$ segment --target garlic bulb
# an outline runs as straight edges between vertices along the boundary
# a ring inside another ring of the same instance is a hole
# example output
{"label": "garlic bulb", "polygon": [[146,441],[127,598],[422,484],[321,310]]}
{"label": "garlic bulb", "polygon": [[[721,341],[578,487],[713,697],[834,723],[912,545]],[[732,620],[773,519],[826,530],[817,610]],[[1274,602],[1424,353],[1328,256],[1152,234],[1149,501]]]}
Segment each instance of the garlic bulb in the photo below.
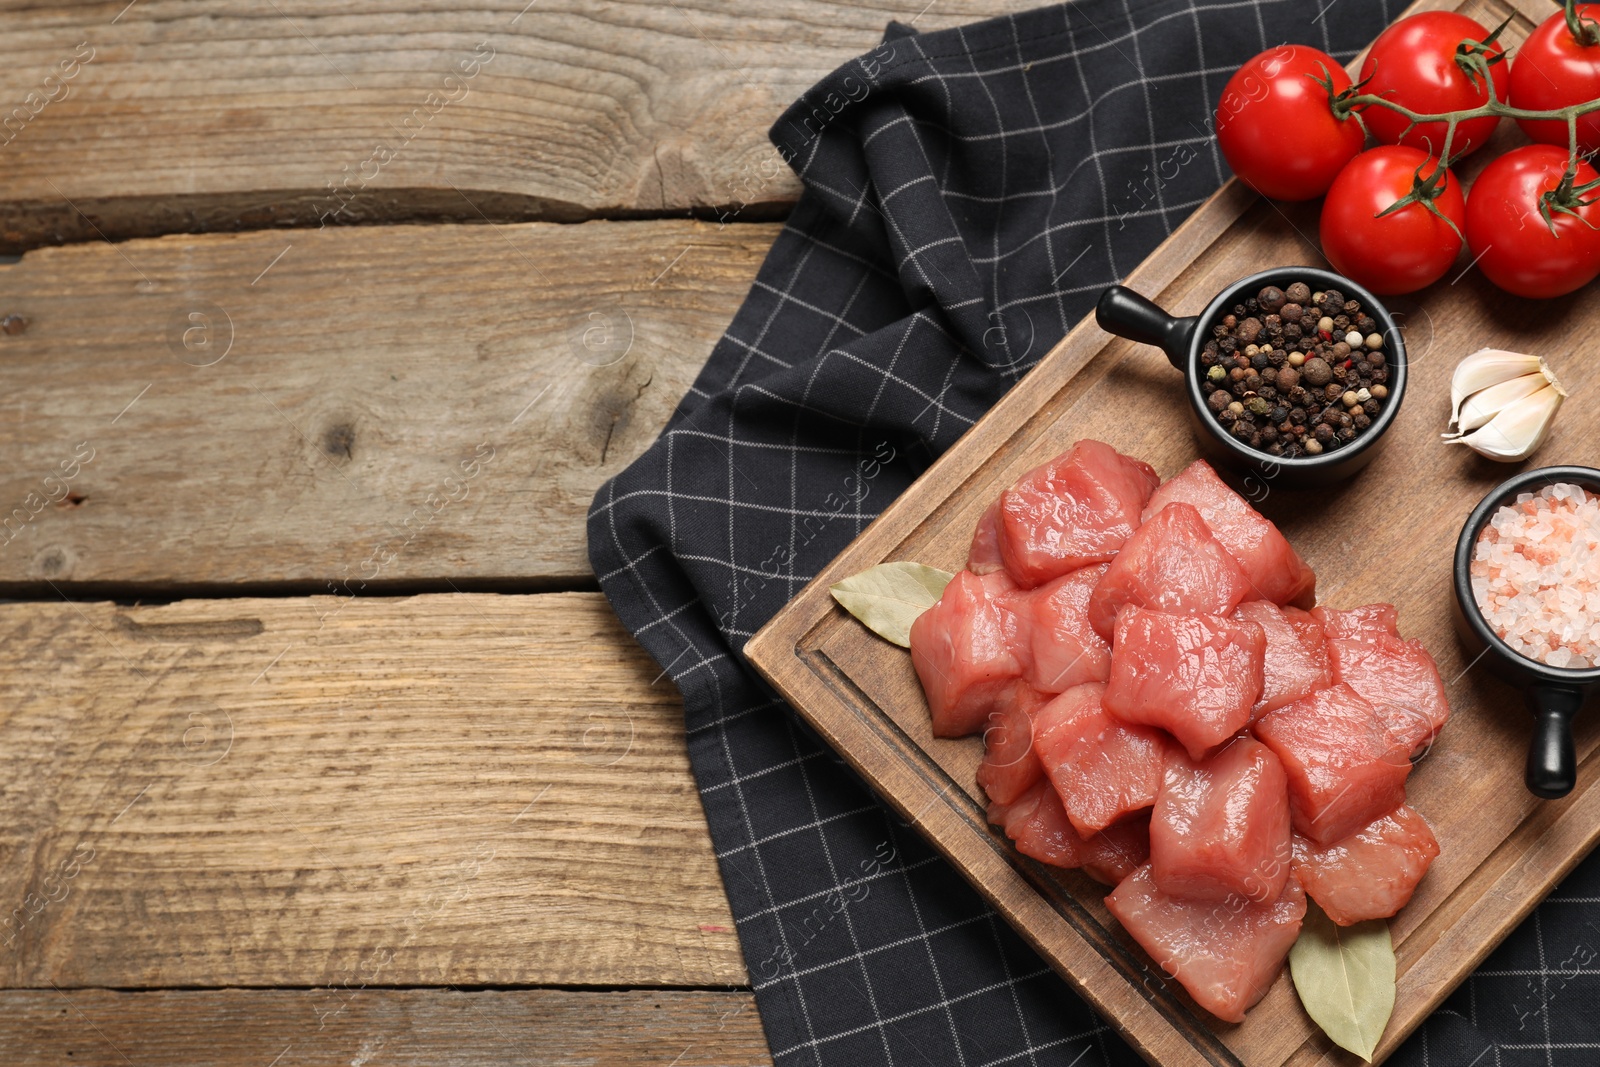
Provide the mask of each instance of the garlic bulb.
{"label": "garlic bulb", "polygon": [[1457,426],[1457,433],[1442,435],[1448,441],[1465,444],[1489,458],[1510,463],[1526,459],[1542,445],[1566,392],[1542,359],[1529,355],[1485,348],[1463,359],[1453,375],[1451,424]]}
{"label": "garlic bulb", "polygon": [[1462,359],[1455,370],[1452,381],[1452,406],[1451,425],[1455,424],[1462,405],[1471,395],[1487,388],[1518,377],[1540,371],[1542,364],[1538,357],[1501,350],[1482,349]]}

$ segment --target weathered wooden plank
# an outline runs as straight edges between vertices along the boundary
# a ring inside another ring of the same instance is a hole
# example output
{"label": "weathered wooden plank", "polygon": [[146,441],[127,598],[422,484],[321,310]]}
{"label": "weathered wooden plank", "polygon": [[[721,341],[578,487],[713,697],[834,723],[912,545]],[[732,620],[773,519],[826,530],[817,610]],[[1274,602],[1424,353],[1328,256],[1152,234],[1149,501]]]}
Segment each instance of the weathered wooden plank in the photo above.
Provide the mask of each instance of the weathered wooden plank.
{"label": "weathered wooden plank", "polygon": [[0,1043],[10,1067],[58,1067],[63,1064],[121,1067],[127,1063],[232,1067],[371,1064],[389,1067],[566,1067],[576,1064],[622,1067],[750,1067],[771,1062],[751,995],[746,992],[629,991],[597,993],[539,990],[461,992],[453,990],[368,990],[342,996],[334,990],[227,990],[123,992],[77,989],[0,992]]}
{"label": "weathered wooden plank", "polygon": [[891,17],[935,29],[1033,5],[1031,0],[944,0],[939,4],[795,0],[757,5],[699,0],[680,3],[495,0],[467,7],[429,0],[392,4],[361,0],[332,8],[307,0],[241,6],[218,0],[141,0],[117,17],[123,0],[69,6],[37,5],[4,13],[8,63],[0,73],[0,100],[11,116],[0,131],[7,181],[0,199],[0,244],[11,249],[59,241],[282,225],[436,219],[557,220],[743,206],[741,218],[771,217],[794,199],[799,187],[764,136],[784,107],[826,72],[875,46]]}
{"label": "weathered wooden plank", "polygon": [[483,985],[739,985],[747,980],[687,762],[678,697],[595,593],[183,601],[157,608],[61,602],[0,604],[0,987],[61,987]]}
{"label": "weathered wooden plank", "polygon": [[35,250],[0,272],[0,318],[16,316],[0,343],[0,595],[187,593],[344,589],[536,588],[590,581],[582,524],[591,495],[655,438],[740,302],[778,227],[664,221],[575,225],[405,226],[182,237]]}

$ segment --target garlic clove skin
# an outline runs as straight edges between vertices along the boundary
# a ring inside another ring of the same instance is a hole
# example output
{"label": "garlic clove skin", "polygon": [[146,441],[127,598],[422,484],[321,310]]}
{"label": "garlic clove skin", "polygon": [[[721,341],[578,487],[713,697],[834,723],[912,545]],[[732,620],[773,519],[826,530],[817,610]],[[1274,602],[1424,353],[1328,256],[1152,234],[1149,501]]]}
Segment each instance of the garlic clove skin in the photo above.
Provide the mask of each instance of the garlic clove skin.
{"label": "garlic clove skin", "polygon": [[1463,405],[1472,394],[1507,381],[1530,374],[1537,374],[1545,370],[1541,360],[1534,356],[1497,349],[1482,349],[1463,358],[1458,364],[1453,374],[1451,392],[1452,407],[1451,424],[1456,424]]}
{"label": "garlic clove skin", "polygon": [[1569,393],[1566,389],[1559,381],[1544,359],[1541,357],[1538,362],[1540,372],[1550,385],[1556,389],[1563,398],[1569,397]]}
{"label": "garlic clove skin", "polygon": [[1537,372],[1504,381],[1471,394],[1461,406],[1455,420],[1459,434],[1464,434],[1483,426],[1508,405],[1549,386],[1547,379]]}
{"label": "garlic clove skin", "polygon": [[1487,458],[1502,462],[1518,462],[1528,458],[1544,443],[1564,396],[1557,386],[1549,383],[1539,390],[1505,406],[1489,421],[1471,433],[1450,439],[1452,443],[1465,444]]}

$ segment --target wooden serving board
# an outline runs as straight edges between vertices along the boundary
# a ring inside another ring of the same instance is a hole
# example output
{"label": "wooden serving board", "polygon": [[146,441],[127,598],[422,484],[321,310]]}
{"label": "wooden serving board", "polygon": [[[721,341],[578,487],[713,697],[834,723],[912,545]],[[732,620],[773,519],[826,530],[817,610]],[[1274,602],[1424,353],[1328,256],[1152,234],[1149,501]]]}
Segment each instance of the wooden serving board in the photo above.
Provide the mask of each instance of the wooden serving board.
{"label": "wooden serving board", "polygon": [[[874,636],[834,604],[827,586],[884,560],[913,560],[956,571],[982,509],[1019,476],[1084,437],[1100,439],[1172,476],[1197,456],[1177,375],[1160,351],[1109,337],[1089,319],[1079,325],[1005,398],[745,646],[747,658],[891,804],[933,841],[1010,923],[1153,1063],[1304,1067],[1360,1062],[1329,1043],[1300,1007],[1286,972],[1241,1025],[1221,1024],[1199,1008],[1123,932],[1102,905],[1105,888],[1077,872],[1054,870],[1020,855],[987,824],[974,773],[982,750],[979,739],[935,740],[910,656]],[[1486,491],[1516,470],[1443,442],[1452,369],[1460,357],[1485,345],[1541,353],[1575,390],[1534,463],[1595,463],[1600,457],[1600,395],[1584,385],[1600,324],[1596,285],[1561,301],[1533,302],[1502,295],[1462,259],[1452,276],[1414,297],[1386,301],[1403,319],[1412,366],[1408,396],[1380,456],[1356,478],[1332,489],[1292,492],[1259,480],[1241,488],[1317,569],[1320,602],[1341,606],[1392,600],[1406,636],[1420,638],[1437,658],[1455,714],[1408,782],[1410,801],[1433,824],[1443,850],[1411,902],[1392,922],[1400,973],[1395,1011],[1375,1061],[1385,1059],[1600,838],[1600,713],[1579,718],[1579,782],[1570,797],[1554,802],[1532,798],[1520,781],[1531,722],[1520,696],[1463,656],[1450,619],[1452,550],[1462,522]],[[1197,211],[1127,281],[1175,313],[1196,314],[1228,282],[1273,264],[1325,264],[1315,243],[1318,205],[1273,205],[1232,181]],[[1505,39],[1513,45],[1553,8],[1472,0],[1418,4],[1410,10],[1455,7],[1491,26],[1516,13]],[[1522,136],[1503,122],[1499,149]]]}

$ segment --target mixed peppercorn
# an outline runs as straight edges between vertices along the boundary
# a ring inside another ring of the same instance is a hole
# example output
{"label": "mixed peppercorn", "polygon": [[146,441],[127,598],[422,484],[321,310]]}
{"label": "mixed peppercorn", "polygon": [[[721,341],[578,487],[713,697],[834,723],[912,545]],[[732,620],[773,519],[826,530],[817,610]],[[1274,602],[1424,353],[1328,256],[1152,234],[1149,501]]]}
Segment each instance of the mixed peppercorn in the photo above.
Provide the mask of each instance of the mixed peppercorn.
{"label": "mixed peppercorn", "polygon": [[1376,321],[1355,302],[1336,290],[1315,291],[1302,281],[1283,289],[1270,285],[1228,312],[1212,329],[1201,355],[1202,392],[1213,417],[1236,439],[1270,455],[1286,457],[1313,456],[1349,445],[1374,423],[1388,398],[1389,368],[1384,338]]}

